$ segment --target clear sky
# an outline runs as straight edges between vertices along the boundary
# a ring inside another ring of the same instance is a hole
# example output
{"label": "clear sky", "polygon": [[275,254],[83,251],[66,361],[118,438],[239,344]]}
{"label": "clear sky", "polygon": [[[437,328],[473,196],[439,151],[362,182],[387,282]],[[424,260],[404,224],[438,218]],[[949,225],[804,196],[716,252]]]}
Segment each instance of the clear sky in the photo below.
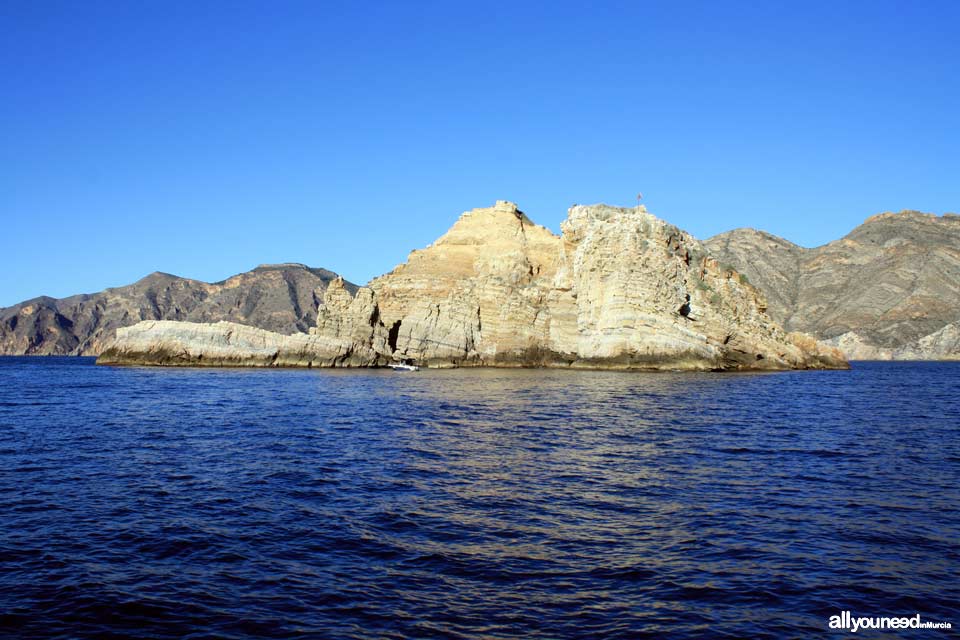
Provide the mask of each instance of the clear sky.
{"label": "clear sky", "polygon": [[873,213],[910,208],[940,213],[960,210],[960,2],[542,2],[167,2],[70,2],[0,2],[0,307],[43,294],[57,297],[127,284],[155,270],[211,281],[269,262],[299,262],[334,270],[361,284],[443,233],[463,210],[512,199],[534,220],[557,231],[571,203],[633,204],[640,190],[650,211],[703,238],[741,225],[761,228],[809,247],[840,237]]}

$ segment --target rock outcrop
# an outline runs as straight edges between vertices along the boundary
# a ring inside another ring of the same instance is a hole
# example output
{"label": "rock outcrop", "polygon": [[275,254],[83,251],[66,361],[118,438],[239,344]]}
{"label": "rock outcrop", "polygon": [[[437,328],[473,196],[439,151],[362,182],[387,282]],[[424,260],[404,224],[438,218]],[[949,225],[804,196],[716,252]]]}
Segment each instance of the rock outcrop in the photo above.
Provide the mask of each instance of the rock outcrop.
{"label": "rock outcrop", "polygon": [[370,289],[365,287],[357,289],[355,294],[351,294],[344,280],[339,277],[328,286],[318,311],[316,326],[309,330],[310,335],[324,336],[356,345],[366,357],[367,352],[388,357],[392,352],[392,348],[388,346],[388,333],[380,319],[380,313],[374,292]]}
{"label": "rock outcrop", "polygon": [[[255,269],[212,284],[161,273],[154,273],[131,285],[60,299],[41,297],[0,310],[0,353],[8,355],[98,355],[113,338],[117,329],[145,320],[177,320],[207,323],[225,320],[283,334],[303,333],[314,324],[316,309],[328,284],[338,276],[328,270],[311,268],[298,264],[260,265]],[[355,285],[343,283],[349,292],[356,291]]]}
{"label": "rock outcrop", "polygon": [[[839,352],[807,336],[785,333],[766,313],[766,298],[738,274],[709,256],[699,241],[638,207],[573,206],[559,236],[533,223],[512,203],[499,201],[495,206],[466,212],[435,244],[410,254],[408,261],[351,295],[337,279],[325,293],[312,334],[284,341],[259,334],[239,343],[236,329],[222,323],[182,334],[168,324],[141,325],[118,332],[117,340],[100,361],[109,363],[282,365],[309,362],[314,366],[375,365],[395,360],[410,360],[429,366],[528,366],[703,370],[778,369],[847,366]],[[244,362],[244,348],[251,348],[252,358]]]}
{"label": "rock outcrop", "polygon": [[482,365],[597,366],[608,368],[675,368],[708,369],[805,367],[828,363],[833,356],[828,352],[806,353],[767,317],[762,294],[708,256],[698,240],[653,216],[642,207],[628,209],[601,205],[572,207],[559,237],[530,221],[514,204],[500,201],[495,207],[466,212],[445,235],[424,250],[413,252],[406,263],[369,283],[377,295],[382,322],[390,329],[396,356],[436,366],[477,364]]}
{"label": "rock outcrop", "polygon": [[230,322],[204,323],[169,321],[144,321],[133,326],[118,328],[116,338],[97,359],[99,364],[179,366],[316,367],[375,366],[383,362],[381,355],[368,346],[350,339],[311,334],[284,335]]}
{"label": "rock outcrop", "polygon": [[839,349],[850,360],[960,360],[960,323],[951,323],[937,331],[928,335],[892,348],[878,346],[867,341],[857,332],[848,332],[823,342]]}
{"label": "rock outcrop", "polygon": [[845,237],[818,248],[805,249],[780,238],[751,229],[739,229],[716,236],[704,243],[712,255],[743,273],[767,294],[771,315],[789,330],[807,332],[841,349],[849,359],[960,359],[960,346],[955,338],[960,321],[960,216],[952,214],[938,216],[911,211],[886,213],[871,217]]}

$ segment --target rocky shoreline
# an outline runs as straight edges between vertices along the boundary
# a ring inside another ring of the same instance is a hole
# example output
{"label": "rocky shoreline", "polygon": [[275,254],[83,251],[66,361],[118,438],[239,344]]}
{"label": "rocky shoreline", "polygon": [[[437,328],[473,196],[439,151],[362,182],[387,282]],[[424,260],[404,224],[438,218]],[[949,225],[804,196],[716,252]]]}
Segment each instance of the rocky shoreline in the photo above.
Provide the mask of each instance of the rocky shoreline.
{"label": "rocky shoreline", "polygon": [[102,353],[97,363],[180,366],[222,366],[373,367],[406,360],[428,367],[546,367],[661,370],[773,370],[848,367],[840,351],[803,334],[787,334],[766,312],[766,298],[734,269],[719,265],[699,241],[641,208],[622,208],[599,205],[572,207],[559,236],[529,220],[513,203],[499,200],[494,207],[466,211],[446,234],[425,249],[412,252],[407,262],[355,291],[340,278],[330,281],[318,309],[316,325],[305,334],[284,335],[229,322],[207,323],[148,321],[117,330],[116,338]]}
{"label": "rocky shoreline", "polygon": [[[98,358],[97,364],[121,366],[294,368],[380,368],[396,361],[389,355],[356,348],[355,344],[322,336],[299,334],[287,336],[227,322],[208,324],[168,321],[148,321],[119,331],[121,337]],[[434,361],[425,365],[432,368],[477,367],[502,368],[563,368],[583,370],[664,371],[785,370],[798,368],[815,369],[836,369],[849,367],[828,350],[809,358],[802,367],[785,366],[779,361],[748,366],[731,366],[720,361],[706,362],[695,353],[675,355],[669,358],[644,358],[639,356],[589,360],[566,354],[537,352],[517,353],[488,362],[480,359],[457,362]]]}

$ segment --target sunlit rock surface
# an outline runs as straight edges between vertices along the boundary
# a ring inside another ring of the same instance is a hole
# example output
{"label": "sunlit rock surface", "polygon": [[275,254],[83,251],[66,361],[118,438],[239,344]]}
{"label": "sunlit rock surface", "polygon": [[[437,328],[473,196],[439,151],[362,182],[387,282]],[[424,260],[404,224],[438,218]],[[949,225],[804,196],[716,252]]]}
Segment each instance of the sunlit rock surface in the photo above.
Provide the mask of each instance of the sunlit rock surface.
{"label": "sunlit rock surface", "polygon": [[317,367],[362,367],[382,364],[381,355],[369,346],[355,340],[312,334],[284,335],[229,322],[203,323],[168,321],[144,321],[133,326],[118,329],[116,339],[98,358],[98,364],[184,366]]}
{"label": "sunlit rock surface", "polygon": [[[241,343],[224,323],[176,338],[173,343],[187,355],[180,361],[201,364],[226,364],[221,345],[230,344],[230,364],[245,364],[242,352],[248,343],[257,349],[250,365],[373,366],[396,360],[409,360],[428,366],[526,366],[717,370],[846,367],[840,352],[802,334],[788,334],[766,314],[766,298],[735,270],[721,266],[696,239],[646,212],[645,208],[618,208],[605,205],[573,206],[559,236],[529,220],[513,203],[498,201],[495,206],[465,212],[447,233],[425,249],[412,252],[407,261],[352,295],[338,280],[329,285],[310,336],[292,336],[286,343],[260,334]],[[101,361],[151,363],[154,344],[170,341],[171,327],[140,326],[118,333],[116,342]],[[218,356],[211,359],[204,350],[215,349]],[[263,350],[276,352],[267,359]]]}

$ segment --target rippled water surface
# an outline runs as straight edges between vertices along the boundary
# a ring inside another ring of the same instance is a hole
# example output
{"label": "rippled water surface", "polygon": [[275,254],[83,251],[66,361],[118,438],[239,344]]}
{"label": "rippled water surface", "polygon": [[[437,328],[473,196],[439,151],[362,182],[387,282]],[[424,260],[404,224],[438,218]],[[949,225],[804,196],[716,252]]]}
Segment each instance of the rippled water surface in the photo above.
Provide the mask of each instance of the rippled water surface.
{"label": "rippled water surface", "polygon": [[[80,637],[555,638],[671,637],[804,638],[828,635],[827,618],[846,609],[860,615],[915,614],[960,625],[960,399],[960,365],[939,363],[859,363],[852,371],[767,374],[656,374],[527,370],[373,371],[152,369],[98,367],[82,358],[1,358],[0,363],[0,634],[4,637]],[[923,631],[923,638],[943,637],[951,632]]]}

